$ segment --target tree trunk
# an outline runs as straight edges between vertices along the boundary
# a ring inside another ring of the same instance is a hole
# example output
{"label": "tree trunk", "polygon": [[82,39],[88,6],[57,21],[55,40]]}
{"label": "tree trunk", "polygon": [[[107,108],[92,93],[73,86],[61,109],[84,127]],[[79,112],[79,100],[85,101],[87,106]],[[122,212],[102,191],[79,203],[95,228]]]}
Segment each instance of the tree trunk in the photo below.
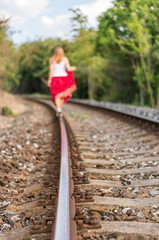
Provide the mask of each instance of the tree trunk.
{"label": "tree trunk", "polygon": [[92,70],[91,66],[88,66],[88,91],[89,99],[93,99],[93,94],[94,92],[93,85]]}
{"label": "tree trunk", "polygon": [[158,81],[157,92],[157,101],[156,108],[158,108],[159,110],[159,83]]}
{"label": "tree trunk", "polygon": [[[141,88],[141,81],[139,77],[138,79],[139,93],[140,100],[139,98],[140,102],[140,106],[144,106],[145,100],[145,90],[142,86]],[[135,72],[137,75],[137,70],[139,66],[138,67],[139,63],[137,62],[135,62],[135,61],[132,57],[131,59],[132,65]]]}
{"label": "tree trunk", "polygon": [[145,100],[145,89],[142,87],[140,87],[140,105],[143,106],[144,106]]}
{"label": "tree trunk", "polygon": [[154,108],[155,104],[154,103],[154,99],[152,90],[150,81],[146,68],[146,66],[143,55],[141,54],[143,53],[140,53],[140,57],[142,65],[144,70],[144,74],[146,79],[147,84],[149,93],[150,95],[150,99],[152,107]]}

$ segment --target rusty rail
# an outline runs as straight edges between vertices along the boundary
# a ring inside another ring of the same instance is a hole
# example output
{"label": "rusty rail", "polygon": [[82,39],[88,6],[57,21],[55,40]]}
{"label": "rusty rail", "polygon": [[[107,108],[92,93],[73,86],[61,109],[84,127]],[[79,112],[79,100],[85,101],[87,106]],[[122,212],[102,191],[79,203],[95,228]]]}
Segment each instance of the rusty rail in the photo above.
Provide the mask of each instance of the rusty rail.
{"label": "rusty rail", "polygon": [[[61,153],[60,172],[60,176],[58,190],[58,197],[56,207],[56,215],[54,224],[52,228],[51,240],[77,240],[77,230],[76,223],[74,219],[75,213],[75,201],[73,196],[74,188],[72,176],[73,176],[71,164],[71,162],[69,158],[68,149],[68,142],[66,129],[63,117],[58,117],[59,121],[61,134]],[[27,96],[26,98],[43,104],[48,106],[55,111],[55,109],[51,101],[42,100],[40,99]]]}
{"label": "rusty rail", "polygon": [[61,135],[61,157],[60,176],[59,187],[58,194],[58,198],[56,212],[56,217],[54,229],[54,234],[53,239],[56,240],[70,240],[70,193],[69,174],[69,168],[68,149],[67,136],[63,118],[61,116],[59,119],[60,123]]}
{"label": "rusty rail", "polygon": [[[72,172],[71,161],[69,160],[68,147],[68,142],[66,129],[63,117],[58,117],[59,121],[61,134],[61,152],[60,173],[60,177],[58,191],[58,196],[56,208],[56,213],[55,222],[52,229],[52,233],[51,240],[77,240],[77,230],[76,223],[74,219],[75,213],[75,201],[73,195],[74,188],[72,176]],[[55,110],[54,106],[53,106],[52,102],[48,101],[41,101],[46,104],[54,110]]]}

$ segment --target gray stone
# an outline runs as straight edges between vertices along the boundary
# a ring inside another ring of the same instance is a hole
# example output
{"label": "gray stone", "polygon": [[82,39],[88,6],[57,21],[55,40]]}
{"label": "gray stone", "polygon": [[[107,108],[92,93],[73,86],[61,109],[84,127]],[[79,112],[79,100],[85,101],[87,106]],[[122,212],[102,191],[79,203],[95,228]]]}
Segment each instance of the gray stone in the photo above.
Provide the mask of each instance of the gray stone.
{"label": "gray stone", "polygon": [[150,191],[150,195],[153,197],[159,194],[159,192],[157,191]]}
{"label": "gray stone", "polygon": [[123,214],[126,214],[128,210],[131,210],[131,208],[124,208],[122,211]]}
{"label": "gray stone", "polygon": [[137,215],[138,218],[143,218],[144,216],[142,212],[138,212]]}

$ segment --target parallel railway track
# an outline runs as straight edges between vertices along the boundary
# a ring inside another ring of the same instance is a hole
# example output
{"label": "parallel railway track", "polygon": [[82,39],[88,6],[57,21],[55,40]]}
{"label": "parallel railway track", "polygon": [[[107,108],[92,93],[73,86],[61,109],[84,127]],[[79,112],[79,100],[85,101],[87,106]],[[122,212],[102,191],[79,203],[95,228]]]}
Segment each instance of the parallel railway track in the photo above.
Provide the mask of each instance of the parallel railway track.
{"label": "parallel railway track", "polygon": [[[149,118],[143,121],[135,116],[126,116],[121,113],[117,113],[81,105],[71,104],[66,107],[66,117],[71,127],[76,140],[82,163],[85,170],[80,170],[80,174],[88,177],[89,183],[85,184],[75,185],[76,211],[76,216],[79,239],[159,239],[159,159],[159,143],[158,145],[159,130],[158,123],[151,122]],[[88,203],[84,202],[87,191],[92,196],[94,201],[87,199]],[[79,161],[78,165],[82,164]]]}
{"label": "parallel railway track", "polygon": [[[26,218],[29,224],[23,224],[19,231],[21,231],[20,237],[13,225],[9,230],[1,230],[1,236],[6,239],[43,239],[70,240],[97,239],[101,240],[106,239],[112,240],[117,239],[125,240],[132,239],[146,239],[155,240],[159,239],[159,149],[158,141],[159,131],[158,122],[151,123],[149,119],[143,121],[132,118],[132,116],[127,116],[100,109],[74,104],[67,104],[64,109],[64,113],[69,143],[68,146],[68,155],[62,151],[61,153],[66,161],[61,167],[64,171],[64,178],[67,171],[71,172],[69,183],[67,178],[61,186],[58,184],[59,168],[59,145],[57,145],[57,151],[54,143],[54,150],[49,159],[47,167],[45,165],[47,172],[43,180],[44,184],[41,190],[30,204],[34,209],[30,215],[25,213],[21,221]],[[60,201],[57,205],[57,185],[64,188],[62,195],[67,187],[72,191],[66,193],[70,199],[62,197],[62,201],[67,200],[62,205],[62,210],[56,210],[56,206],[60,206]],[[57,223],[56,216],[58,211],[62,217],[61,223]],[[23,207],[21,205],[15,215],[20,216]],[[7,210],[1,208],[1,216],[4,216]],[[63,118],[59,118],[62,129],[64,125]],[[64,141],[62,132],[66,130],[61,130],[61,140]],[[65,167],[68,159],[68,171]],[[58,144],[56,136],[54,142]],[[58,228],[60,233],[55,234]],[[64,204],[66,207],[66,212],[63,208]],[[72,200],[75,199],[75,207]],[[37,208],[38,203],[42,207]],[[48,234],[52,231],[52,236]],[[68,206],[72,207],[70,211]],[[74,182],[73,186],[72,178]]]}

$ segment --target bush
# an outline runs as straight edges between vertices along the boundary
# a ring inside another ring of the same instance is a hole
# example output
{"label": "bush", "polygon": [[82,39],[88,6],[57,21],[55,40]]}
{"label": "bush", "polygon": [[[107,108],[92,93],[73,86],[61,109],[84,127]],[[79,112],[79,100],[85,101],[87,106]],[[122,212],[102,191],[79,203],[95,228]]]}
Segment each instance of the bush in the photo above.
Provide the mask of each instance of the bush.
{"label": "bush", "polygon": [[12,111],[11,109],[6,106],[4,106],[3,108],[2,106],[1,113],[4,117],[5,116],[15,117],[15,115]]}

